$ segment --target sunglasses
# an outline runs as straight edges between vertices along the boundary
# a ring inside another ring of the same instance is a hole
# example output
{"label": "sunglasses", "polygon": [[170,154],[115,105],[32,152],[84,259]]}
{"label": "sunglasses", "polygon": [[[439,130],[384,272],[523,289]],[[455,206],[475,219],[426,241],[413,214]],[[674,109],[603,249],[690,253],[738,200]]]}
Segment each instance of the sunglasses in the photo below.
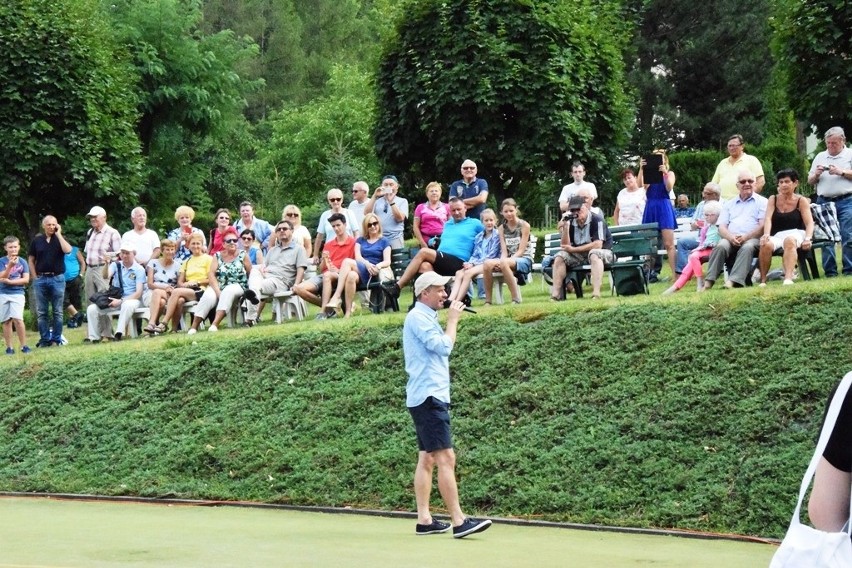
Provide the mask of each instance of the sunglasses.
{"label": "sunglasses", "polygon": [[467,166],[466,167],[462,167],[462,170],[473,170],[477,169],[475,167]]}
{"label": "sunglasses", "polygon": [[334,202],[341,202],[342,200],[342,198],[329,198],[328,201],[333,203]]}
{"label": "sunglasses", "polygon": [[376,227],[380,224],[377,222],[371,222],[373,223],[368,223],[367,226],[368,228],[375,227]]}
{"label": "sunglasses", "polygon": [[221,216],[217,219],[222,220],[230,220],[230,217]]}
{"label": "sunglasses", "polygon": [[286,217],[299,217],[299,214],[297,213],[288,213],[287,212]]}
{"label": "sunglasses", "polygon": [[288,227],[279,227],[275,229],[278,232],[282,232],[292,230]]}
{"label": "sunglasses", "polygon": [[224,243],[230,244],[234,244],[238,242],[238,240],[236,239],[226,239],[225,238]]}
{"label": "sunglasses", "polygon": [[242,240],[247,241],[251,241],[255,240],[251,237],[245,236],[247,237],[241,237]]}

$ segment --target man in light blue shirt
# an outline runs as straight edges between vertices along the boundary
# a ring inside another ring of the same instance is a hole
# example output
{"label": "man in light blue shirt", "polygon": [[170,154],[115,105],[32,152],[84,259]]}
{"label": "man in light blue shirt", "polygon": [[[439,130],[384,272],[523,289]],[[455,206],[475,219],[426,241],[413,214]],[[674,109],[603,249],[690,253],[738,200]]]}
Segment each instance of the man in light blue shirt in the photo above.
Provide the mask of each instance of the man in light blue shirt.
{"label": "man in light blue shirt", "polygon": [[[406,317],[403,332],[403,348],[408,381],[406,387],[406,403],[415,425],[419,449],[418,460],[414,478],[414,486],[418,517],[415,534],[420,535],[443,533],[453,527],[453,538],[460,538],[486,530],[492,521],[466,518],[460,507],[455,475],[455,455],[452,443],[449,412],[450,398],[449,356],[455,343],[458,321],[465,305],[457,300],[449,304],[446,330],[442,330],[437,317],[437,310],[441,308],[447,298],[445,286],[451,279],[430,271],[419,276],[414,286],[416,303]],[[434,468],[438,466],[438,488],[450,515],[451,524],[433,519],[429,507]]]}
{"label": "man in light blue shirt", "polygon": [[759,239],[763,232],[767,203],[766,198],[754,192],[757,177],[749,170],[744,169],[739,172],[737,184],[739,191],[738,197],[725,201],[718,223],[721,239],[710,255],[704,289],[708,290],[712,287],[731,255],[736,255],[733,265],[729,270],[729,277],[725,284],[726,288],[740,287],[744,286],[751,270],[755,253],[759,250]]}

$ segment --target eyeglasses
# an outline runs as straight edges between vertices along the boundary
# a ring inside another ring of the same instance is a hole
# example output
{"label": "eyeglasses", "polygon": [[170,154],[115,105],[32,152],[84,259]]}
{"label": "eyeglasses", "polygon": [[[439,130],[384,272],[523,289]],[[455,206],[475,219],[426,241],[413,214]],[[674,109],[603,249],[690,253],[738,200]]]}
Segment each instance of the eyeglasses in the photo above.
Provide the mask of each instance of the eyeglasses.
{"label": "eyeglasses", "polygon": [[251,241],[255,240],[251,237],[245,236],[246,237],[241,237],[242,240],[247,241]]}
{"label": "eyeglasses", "polygon": [[329,198],[328,201],[332,203],[335,202],[342,202],[342,198]]}
{"label": "eyeglasses", "polygon": [[288,213],[287,212],[286,217],[299,217],[299,214],[297,213]]}
{"label": "eyeglasses", "polygon": [[224,242],[228,244],[234,244],[238,242],[238,240],[236,239],[225,239]]}
{"label": "eyeglasses", "polygon": [[736,183],[743,184],[751,184],[755,183],[755,180],[753,179],[747,179],[743,180],[740,180]]}
{"label": "eyeglasses", "polygon": [[464,166],[460,169],[465,170],[474,170],[477,168],[473,166]]}
{"label": "eyeglasses", "polygon": [[376,227],[380,224],[377,222],[371,222],[373,223],[368,223],[367,226],[368,228],[375,227]]}
{"label": "eyeglasses", "polygon": [[222,220],[230,220],[230,217],[222,216],[221,216],[217,219]]}
{"label": "eyeglasses", "polygon": [[282,232],[291,230],[290,227],[279,227],[275,229],[278,232]]}
{"label": "eyeglasses", "polygon": [[730,149],[736,148],[741,146],[743,144],[729,144],[728,143],[727,148]]}

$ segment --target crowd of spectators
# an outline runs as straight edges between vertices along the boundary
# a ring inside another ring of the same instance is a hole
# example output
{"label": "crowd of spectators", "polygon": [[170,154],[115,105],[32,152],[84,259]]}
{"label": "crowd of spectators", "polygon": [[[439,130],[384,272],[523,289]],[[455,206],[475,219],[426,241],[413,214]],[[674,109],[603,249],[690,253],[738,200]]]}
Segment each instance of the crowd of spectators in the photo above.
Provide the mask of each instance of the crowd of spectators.
{"label": "crowd of spectators", "polygon": [[[28,261],[17,257],[21,245],[15,237],[5,239],[6,256],[0,259],[0,308],[7,353],[14,353],[11,336],[17,330],[23,353],[31,350],[21,335],[25,286],[34,286],[40,348],[61,344],[65,313],[68,327],[81,327],[86,313],[88,343],[124,339],[139,307],[151,312],[145,331],[151,334],[180,331],[186,302],[196,305],[188,333],[195,333],[210,316],[209,331],[215,331],[237,304],[245,307],[248,324],[257,323],[269,298],[287,290],[319,308],[318,318],[349,317],[368,300],[364,290],[376,284],[393,296],[427,270],[454,279],[448,300],[469,303],[477,296],[490,305],[493,278],[500,277],[507,284],[513,303],[522,303],[519,288],[533,269],[530,227],[511,198],[500,203],[499,216],[485,206],[490,191],[473,160],[462,162],[460,179],[447,187],[448,202],[442,201],[443,187],[435,181],[425,187],[426,200],[416,206],[409,221],[409,202],[399,194],[399,180],[386,174],[371,195],[367,182],[355,182],[348,206],[339,188],[327,192],[328,209],[321,214],[314,239],[303,224],[300,208],[287,204],[275,226],[256,216],[251,202],[241,202],[235,222],[227,208],[218,209],[209,234],[193,224],[195,212],[190,206],[178,206],[173,217],[178,225],[163,238],[147,226],[147,212],[139,206],[131,210],[132,229],[122,235],[107,223],[107,211],[96,205],[86,214],[91,224],[82,249],[67,242],[55,217],[45,216],[41,233],[30,244]],[[765,178],[759,159],[746,153],[741,135],[730,136],[728,152],[703,190],[701,201],[692,208],[685,193],[675,197],[675,177],[663,150],[655,183],[645,184],[645,160],[638,171],[624,169],[613,215],[614,227],[656,222],[675,282],[665,292],[679,291],[692,276],[698,278],[698,291],[708,290],[726,272],[725,288],[747,286],[758,273],[760,287],[768,283],[772,255],[782,254],[782,284],[792,284],[799,251],[811,250],[818,227],[839,233],[843,258],[837,263],[833,246],[824,247],[822,257],[826,276],[852,275],[852,154],[842,129],[836,126],[825,133],[826,150],[814,158],[806,182],[816,188],[816,204],[797,192],[800,181],[795,169],[777,171],[778,193],[768,199],[761,195]],[[578,265],[589,265],[593,299],[599,297],[603,273],[616,259],[612,251],[612,233],[602,212],[594,205],[598,189],[586,179],[583,163],[572,166],[573,182],[563,187],[557,201],[564,215],[557,225],[561,239],[558,249],[541,263],[553,272],[551,298],[561,302],[572,288],[565,274]],[[405,221],[411,222],[418,251],[397,280],[390,269],[392,250],[405,247]],[[89,299],[109,289],[115,295],[100,306]],[[660,258],[651,259],[647,277],[654,279],[660,267]],[[709,263],[704,275],[701,263]]]}

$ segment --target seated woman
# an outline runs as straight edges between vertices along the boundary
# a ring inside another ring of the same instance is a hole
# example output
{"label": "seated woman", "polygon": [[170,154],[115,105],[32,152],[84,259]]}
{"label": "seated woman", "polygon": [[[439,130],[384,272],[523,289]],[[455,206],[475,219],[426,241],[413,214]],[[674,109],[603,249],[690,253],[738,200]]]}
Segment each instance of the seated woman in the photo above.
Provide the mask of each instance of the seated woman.
{"label": "seated woman", "polygon": [[451,291],[448,299],[452,301],[461,300],[466,296],[471,282],[479,275],[483,273],[483,265],[485,261],[492,259],[500,259],[500,238],[499,233],[495,228],[497,221],[496,213],[488,207],[481,212],[480,219],[485,229],[476,235],[474,242],[473,252],[470,259],[464,263],[462,268],[456,272]]}
{"label": "seated woman", "polygon": [[229,227],[224,236],[224,250],[214,253],[208,272],[208,285],[201,297],[193,315],[193,320],[188,334],[194,334],[202,321],[206,318],[210,311],[215,306],[216,310],[214,320],[207,331],[216,332],[220,323],[235,302],[242,298],[248,285],[248,276],[252,270],[248,255],[245,251],[241,251],[236,247],[239,239],[235,228]]}
{"label": "seated woman", "polygon": [[[241,246],[242,250],[247,252],[252,269],[249,275],[247,291],[259,288],[259,283],[263,277],[261,270],[254,268],[263,265],[263,251],[260,246],[252,229],[243,229],[240,234]],[[258,309],[256,301],[257,297],[249,294],[250,302],[246,315],[246,323],[251,326],[257,323],[262,307]],[[270,246],[274,246],[276,235],[272,234]]]}
{"label": "seated woman", "polygon": [[521,219],[517,204],[513,198],[506,198],[501,205],[501,213],[503,221],[498,230],[501,244],[501,258],[484,261],[483,270],[483,276],[485,292],[485,305],[490,305],[491,301],[493,282],[493,272],[501,272],[509,290],[514,304],[521,304],[519,288],[515,272],[522,275],[529,274],[532,268],[531,250],[528,250],[530,231],[530,224]]}
{"label": "seated woman", "polygon": [[[200,233],[194,233],[188,237],[187,245],[191,255],[181,263],[177,285],[169,296],[163,321],[171,323],[172,332],[178,331],[183,308],[186,301],[198,301],[209,284],[209,271],[213,258],[203,252],[204,236]],[[165,323],[161,322],[155,326],[154,333],[165,333],[167,327]]]}
{"label": "seated woman", "polygon": [[221,208],[216,211],[215,218],[216,226],[210,232],[209,239],[208,254],[212,255],[225,249],[223,241],[226,233],[230,227],[231,215],[227,208]]}
{"label": "seated woman", "polygon": [[621,178],[625,186],[617,195],[616,204],[613,216],[616,225],[637,225],[642,223],[646,202],[646,192],[644,188],[640,186],[636,177],[632,169],[627,168],[622,171]]}
{"label": "seated woman", "polygon": [[717,224],[722,207],[719,201],[710,201],[704,207],[704,220],[699,231],[698,247],[689,255],[687,264],[676,282],[662,293],[667,296],[681,289],[694,275],[697,279],[697,288],[699,292],[704,290],[702,263],[708,260],[713,249],[719,242],[720,236]]}
{"label": "seated woman", "polygon": [[355,242],[355,259],[344,259],[338,276],[336,288],[326,307],[331,308],[339,308],[342,296],[346,298],[346,304],[344,308],[344,318],[351,317],[355,296],[355,292],[358,285],[367,286],[370,281],[378,281],[380,270],[391,266],[391,246],[389,241],[383,236],[381,223],[378,218],[373,212],[365,215],[362,225],[361,235]]}
{"label": "seated woman", "polygon": [[444,224],[450,219],[449,204],[441,202],[442,188],[441,184],[437,182],[431,182],[426,187],[425,193],[427,198],[426,202],[417,205],[414,212],[413,233],[421,247],[429,247],[429,243],[432,238],[440,236],[443,231]]}
{"label": "seated woman", "polygon": [[812,237],[814,230],[814,222],[811,212],[809,199],[797,193],[799,179],[797,171],[793,169],[784,169],[776,172],[777,194],[768,198],[763,235],[760,240],[759,264],[760,274],[760,287],[765,287],[773,253],[783,248],[783,257],[784,285],[793,285],[793,274],[797,260],[797,249],[810,250],[812,245]]}
{"label": "seated woman", "polygon": [[201,234],[202,242],[202,253],[206,248],[206,241],[202,230],[192,226],[192,221],[195,216],[194,210],[188,206],[179,206],[175,212],[174,218],[180,225],[168,233],[167,239],[175,242],[177,246],[176,259],[182,261],[188,258],[192,254],[189,248],[189,237],[194,234]]}
{"label": "seated woman", "polygon": [[149,262],[147,266],[147,290],[143,293],[142,305],[149,308],[149,323],[145,331],[152,334],[156,332],[160,314],[165,307],[169,297],[178,283],[181,261],[175,261],[176,245],[172,240],[165,239],[160,242],[160,257]]}
{"label": "seated woman", "polygon": [[293,230],[292,238],[297,244],[301,244],[309,256],[312,251],[312,241],[310,232],[305,226],[301,224],[301,212],[298,206],[290,204],[284,207],[282,211],[282,221],[286,220],[291,223]]}

